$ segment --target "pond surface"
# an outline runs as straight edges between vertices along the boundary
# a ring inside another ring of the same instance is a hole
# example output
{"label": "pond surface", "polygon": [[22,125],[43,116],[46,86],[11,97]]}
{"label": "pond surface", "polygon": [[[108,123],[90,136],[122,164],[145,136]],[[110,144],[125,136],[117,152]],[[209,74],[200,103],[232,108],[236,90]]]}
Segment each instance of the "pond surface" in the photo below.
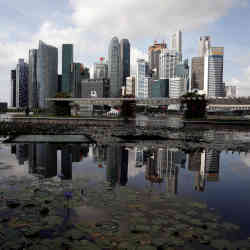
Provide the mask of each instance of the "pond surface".
{"label": "pond surface", "polygon": [[[110,213],[105,213],[101,206],[106,203],[104,198],[99,206],[97,199],[103,199],[102,195],[116,207],[121,203],[130,201],[124,193],[125,189],[129,190],[129,197],[138,200],[135,196],[141,195],[138,199],[145,200],[164,195],[174,200],[180,198],[181,208],[184,214],[189,207],[184,200],[201,202],[207,206],[208,211],[220,216],[221,220],[240,226],[239,239],[247,239],[250,235],[250,198],[249,194],[250,188],[250,154],[236,152],[198,149],[191,152],[187,149],[184,151],[177,148],[161,147],[140,147],[136,144],[122,145],[111,145],[63,144],[42,143],[38,144],[0,144],[0,185],[3,189],[8,187],[13,178],[17,182],[22,179],[43,183],[49,181],[65,183],[66,187],[79,185],[80,179],[85,187],[80,191],[88,197],[88,192],[96,192],[100,195],[90,198],[90,207],[85,204],[75,210],[83,221],[93,220],[96,224],[101,217],[109,222],[102,224],[103,229],[117,225],[110,220],[116,215]],[[160,217],[161,209],[165,209],[166,203],[157,208]],[[137,205],[132,202],[133,206],[139,211]],[[12,187],[13,193],[18,190]],[[105,193],[109,189],[109,195]]]}

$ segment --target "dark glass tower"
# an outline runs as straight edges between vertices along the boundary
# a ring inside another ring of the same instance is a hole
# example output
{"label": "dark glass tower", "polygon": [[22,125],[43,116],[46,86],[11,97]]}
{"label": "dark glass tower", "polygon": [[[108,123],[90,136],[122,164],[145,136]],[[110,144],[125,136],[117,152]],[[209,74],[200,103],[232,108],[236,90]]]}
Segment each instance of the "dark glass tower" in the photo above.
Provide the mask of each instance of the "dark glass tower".
{"label": "dark glass tower", "polygon": [[29,50],[29,68],[28,87],[28,91],[29,99],[28,97],[29,104],[29,108],[37,108],[38,106],[38,97],[37,78],[37,49],[31,49],[33,50]]}
{"label": "dark glass tower", "polygon": [[16,107],[16,70],[11,70],[11,105],[12,107]]}
{"label": "dark glass tower", "polygon": [[71,93],[72,89],[71,70],[71,66],[73,62],[73,44],[63,44],[62,47],[62,92],[64,92]]}
{"label": "dark glass tower", "polygon": [[128,39],[122,39],[120,42],[120,51],[121,65],[121,69],[122,85],[125,86],[126,86],[126,77],[129,77],[130,75],[130,44]]}

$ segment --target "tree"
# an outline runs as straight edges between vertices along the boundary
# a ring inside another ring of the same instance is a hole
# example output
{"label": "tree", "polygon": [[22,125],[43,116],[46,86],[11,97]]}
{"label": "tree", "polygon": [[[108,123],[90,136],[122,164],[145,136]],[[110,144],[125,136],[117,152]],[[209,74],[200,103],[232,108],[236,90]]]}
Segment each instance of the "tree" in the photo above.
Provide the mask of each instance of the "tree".
{"label": "tree", "polygon": [[184,109],[184,115],[186,119],[193,119],[202,118],[202,119],[206,117],[206,113],[207,101],[205,97],[205,95],[200,95],[196,93],[198,92],[191,92],[193,93],[188,93],[182,96],[181,99],[181,107],[183,111]]}
{"label": "tree", "polygon": [[[71,112],[70,101],[65,101],[57,100],[59,101],[54,101],[54,107],[56,115],[63,116],[70,116]],[[55,97],[56,98],[60,99],[61,98],[69,98],[72,96],[68,93],[64,92],[58,92]]]}
{"label": "tree", "polygon": [[135,118],[136,116],[136,100],[135,100],[133,95],[127,95],[123,97],[126,98],[131,98],[131,100],[123,100],[121,107],[121,116],[126,120],[128,120],[130,118]]}

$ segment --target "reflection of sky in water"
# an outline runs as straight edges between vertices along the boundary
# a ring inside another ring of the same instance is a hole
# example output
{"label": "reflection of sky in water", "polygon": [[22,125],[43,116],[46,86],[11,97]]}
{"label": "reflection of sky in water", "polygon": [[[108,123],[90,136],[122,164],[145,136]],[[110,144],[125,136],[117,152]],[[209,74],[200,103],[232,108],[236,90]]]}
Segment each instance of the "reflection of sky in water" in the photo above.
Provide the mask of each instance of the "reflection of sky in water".
{"label": "reflection of sky in water", "polygon": [[166,192],[206,202],[210,208],[214,208],[228,220],[240,225],[250,232],[249,226],[250,222],[249,212],[250,210],[250,200],[249,196],[250,184],[250,154],[212,151],[204,151],[186,154],[175,149],[148,149],[128,148],[116,146],[108,147],[99,147],[95,146],[89,148],[85,145],[75,145],[71,146],[47,144],[32,144],[24,146],[20,145],[14,146],[0,144],[0,179],[10,176],[38,175],[46,177],[62,176],[69,179],[86,178],[91,183],[107,180],[117,185],[128,185],[133,188],[153,192]]}

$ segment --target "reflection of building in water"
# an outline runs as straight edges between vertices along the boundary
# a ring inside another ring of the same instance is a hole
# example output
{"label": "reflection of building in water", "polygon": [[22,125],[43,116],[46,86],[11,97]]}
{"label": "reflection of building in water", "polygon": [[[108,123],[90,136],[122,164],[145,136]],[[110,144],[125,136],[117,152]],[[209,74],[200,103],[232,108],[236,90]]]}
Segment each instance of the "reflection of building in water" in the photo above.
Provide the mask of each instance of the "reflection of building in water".
{"label": "reflection of building in water", "polygon": [[67,145],[63,147],[61,151],[61,173],[62,179],[68,180],[72,179],[72,165],[73,153],[72,153],[74,150],[77,150],[75,153],[74,152],[74,157],[78,158],[74,160],[76,160],[80,159],[80,149],[79,151],[79,155],[78,157],[77,152],[78,152],[76,144],[73,149],[72,147],[73,146]]}
{"label": "reflection of building in water", "polygon": [[[104,159],[107,157],[107,164],[106,171],[107,181],[109,181],[112,187],[113,186],[114,186],[119,183],[119,184],[123,186],[127,184],[128,178],[128,167],[129,153],[127,148],[119,146],[120,145],[116,145],[107,147],[101,149],[102,155],[99,155],[105,158]],[[107,151],[107,156],[106,154]]]}
{"label": "reflection of building in water", "polygon": [[127,184],[128,180],[128,154],[129,154],[128,150],[124,147],[122,147],[122,162],[120,176],[120,184],[121,186],[125,186]]}
{"label": "reflection of building in water", "polygon": [[20,165],[24,165],[24,162],[28,160],[28,145],[26,144],[17,144],[16,147],[16,157],[18,160],[18,164]]}
{"label": "reflection of building in water", "polygon": [[178,168],[181,167],[185,166],[186,159],[186,155],[182,152],[177,149],[162,148],[158,148],[151,151],[151,154],[148,159],[147,163],[145,176],[147,180],[151,181],[153,183],[161,183],[166,176],[167,193],[168,192],[174,194],[178,193],[177,192],[178,176]]}
{"label": "reflection of building in water", "polygon": [[107,160],[107,146],[100,145],[96,145],[98,146],[93,147],[93,157],[95,162],[97,162],[99,167],[104,167],[105,163]]}
{"label": "reflection of building in water", "polygon": [[112,145],[107,148],[107,162],[106,173],[107,181],[110,182],[111,186],[115,186],[117,184],[120,177],[120,172],[122,160],[122,150],[120,146],[118,145]]}
{"label": "reflection of building in water", "polygon": [[16,156],[16,145],[11,145],[11,154],[15,154]]}
{"label": "reflection of building in water", "polygon": [[30,144],[29,147],[29,173],[42,176],[45,178],[48,178],[53,177],[57,175],[57,156],[56,145],[52,144],[45,143],[41,144]]}
{"label": "reflection of building in water", "polygon": [[190,171],[200,172],[201,164],[201,152],[197,151],[193,152],[192,152],[189,154],[188,169]]}
{"label": "reflection of building in water", "polygon": [[219,179],[219,174],[220,156],[220,152],[215,150],[210,150],[206,152],[205,157],[205,170],[207,181],[218,181]]}
{"label": "reflection of building in water", "polygon": [[[195,175],[195,183],[194,187],[196,191],[202,192],[206,189],[205,188],[206,181],[210,182],[215,181],[219,181],[219,176],[220,156],[220,152],[215,150],[211,150],[207,151],[204,150],[203,152],[199,153],[198,152],[194,153],[196,158],[192,158],[192,154],[190,154],[190,160],[189,164],[191,164],[195,163],[197,169]],[[200,156],[200,168],[198,172],[198,170],[199,154]],[[189,169],[194,169],[194,165],[192,166],[189,165]],[[194,161],[191,160],[194,159]]]}

